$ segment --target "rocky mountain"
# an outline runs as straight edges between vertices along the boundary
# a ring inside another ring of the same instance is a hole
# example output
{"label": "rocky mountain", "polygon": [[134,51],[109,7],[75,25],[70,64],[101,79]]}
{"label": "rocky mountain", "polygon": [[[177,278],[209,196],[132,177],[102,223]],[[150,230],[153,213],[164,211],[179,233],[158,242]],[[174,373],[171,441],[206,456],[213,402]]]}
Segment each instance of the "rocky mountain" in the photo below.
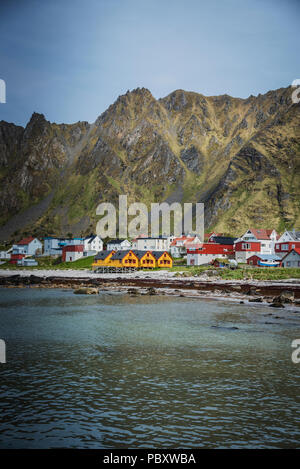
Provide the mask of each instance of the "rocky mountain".
{"label": "rocky mountain", "polygon": [[294,226],[300,228],[300,105],[291,103],[291,87],[244,99],[234,98],[227,95],[208,97],[192,92],[178,90],[157,101],[146,88],[138,88],[121,96],[92,124],[80,122],[71,125],[50,123],[43,115],[34,113],[25,128],[0,121],[0,225],[0,239],[6,239],[32,233],[41,236],[47,234],[84,234],[95,230],[97,218],[95,208],[102,201],[117,203],[119,194],[128,194],[128,202],[139,201],[149,204],[156,201],[204,202],[206,227],[227,233],[238,234],[250,226],[282,229]]}

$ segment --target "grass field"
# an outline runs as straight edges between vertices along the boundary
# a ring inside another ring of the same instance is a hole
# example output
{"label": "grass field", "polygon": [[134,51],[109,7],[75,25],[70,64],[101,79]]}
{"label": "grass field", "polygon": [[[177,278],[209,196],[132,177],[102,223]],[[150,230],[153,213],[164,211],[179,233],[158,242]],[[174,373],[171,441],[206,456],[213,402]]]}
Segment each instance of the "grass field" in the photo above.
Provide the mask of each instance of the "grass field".
{"label": "grass field", "polygon": [[[241,266],[237,269],[233,270],[226,268],[216,268],[212,266],[188,266],[177,263],[169,270],[172,272],[177,272],[178,276],[188,277],[201,275],[205,271],[211,271],[211,275],[216,275],[225,280],[240,280],[244,279],[263,280],[282,280],[291,278],[300,279],[300,268],[265,268],[261,267],[255,268],[244,265]],[[94,259],[94,255],[89,257],[85,257],[73,262],[59,262],[58,259],[54,259],[50,257],[44,257],[38,258],[39,265],[35,267],[26,267],[14,265],[7,263],[0,265],[0,269],[11,270],[11,271],[23,269],[26,270],[83,270],[91,270]],[[159,268],[152,269],[156,271],[162,270]]]}

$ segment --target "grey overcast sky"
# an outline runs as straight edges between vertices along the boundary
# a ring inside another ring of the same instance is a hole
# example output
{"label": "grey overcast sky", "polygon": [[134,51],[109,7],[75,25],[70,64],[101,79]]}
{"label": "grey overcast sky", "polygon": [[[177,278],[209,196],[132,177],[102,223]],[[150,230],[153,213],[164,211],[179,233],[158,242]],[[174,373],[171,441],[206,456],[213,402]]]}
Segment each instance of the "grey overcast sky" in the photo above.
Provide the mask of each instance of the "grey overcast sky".
{"label": "grey overcast sky", "polygon": [[25,126],[33,111],[43,113],[49,121],[70,123],[80,120],[94,121],[119,95],[137,87],[148,87],[156,99],[165,96],[176,89],[190,90],[208,95],[229,94],[233,96],[243,97],[290,85],[293,80],[300,77],[299,54],[300,0],[75,0],[0,0],[0,78],[5,80],[7,89],[7,104],[0,104],[0,119]]}

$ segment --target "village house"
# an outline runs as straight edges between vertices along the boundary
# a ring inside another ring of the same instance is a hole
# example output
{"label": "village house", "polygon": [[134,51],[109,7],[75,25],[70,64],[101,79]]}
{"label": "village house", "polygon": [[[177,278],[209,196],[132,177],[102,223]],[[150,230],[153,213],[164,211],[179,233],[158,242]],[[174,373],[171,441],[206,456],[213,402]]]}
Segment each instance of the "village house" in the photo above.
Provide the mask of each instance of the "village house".
{"label": "village house", "polygon": [[36,255],[37,251],[41,251],[42,249],[42,244],[38,239],[31,236],[23,239],[16,244],[12,246],[12,252],[9,263],[16,264],[19,259],[20,261],[23,257],[28,256],[32,256]]}
{"label": "village house", "polygon": [[152,253],[156,260],[156,267],[165,268],[171,268],[173,264],[173,260],[172,257],[169,252],[165,251],[153,251]]}
{"label": "village house", "polygon": [[131,243],[126,239],[111,239],[107,244],[107,249],[108,251],[115,250],[113,251],[127,250],[131,248]]}
{"label": "village house", "polygon": [[300,268],[300,249],[293,249],[285,255],[282,259],[281,262],[281,266],[287,268]]}
{"label": "village house", "polygon": [[38,262],[33,258],[27,258],[23,257],[25,258],[20,259],[17,261],[17,265],[21,266],[30,267],[34,266],[38,266]]}
{"label": "village house", "polygon": [[211,232],[209,233],[205,233],[204,236],[204,241],[206,242],[210,241],[213,237],[217,236],[218,237],[224,235],[221,233]]}
{"label": "village house", "polygon": [[85,237],[83,241],[84,245],[84,251],[87,252],[96,252],[96,253],[103,250],[103,242],[101,238],[97,235],[90,234],[92,235]]}
{"label": "village house", "polygon": [[139,261],[139,267],[144,268],[154,268],[156,264],[156,259],[155,257],[151,251],[137,250],[133,250],[134,254],[138,257]]}
{"label": "village house", "polygon": [[105,251],[101,251],[95,256],[94,260],[94,264],[93,262],[92,267],[94,269],[98,267],[105,266],[109,265],[110,260],[113,254],[115,254],[116,251],[112,250],[113,251],[103,250]]}
{"label": "village house", "polygon": [[84,253],[84,248],[83,244],[78,244],[76,245],[68,245],[63,247],[62,250],[62,261],[65,262],[73,262],[83,257]]}
{"label": "village house", "polygon": [[265,267],[276,267],[280,265],[280,257],[275,254],[257,254],[253,255],[247,259],[247,264],[249,265]]}
{"label": "village house", "polygon": [[132,247],[135,250],[140,250],[145,251],[152,250],[150,251],[157,250],[168,250],[169,244],[168,238],[164,236],[161,236],[157,237],[140,237],[133,240]]}
{"label": "village house", "polygon": [[78,245],[83,244],[83,238],[79,237],[72,238],[54,237],[50,236],[44,238],[44,256],[62,256],[63,248],[64,247],[70,245]]}
{"label": "village house", "polygon": [[170,252],[173,258],[179,258],[185,256],[187,253],[187,247],[195,244],[199,244],[201,242],[199,237],[198,236],[194,236],[186,235],[188,236],[183,236],[174,238],[170,245]]}
{"label": "village house", "polygon": [[202,265],[211,263],[216,258],[222,259],[226,259],[234,256],[234,244],[237,238],[227,237],[213,237],[215,238],[210,238],[209,242],[203,243],[202,244],[188,245],[187,252],[187,265]]}
{"label": "village house", "polygon": [[235,256],[237,261],[241,263],[246,263],[248,258],[255,254],[275,254],[275,244],[278,237],[277,232],[273,229],[250,229],[242,236],[236,240],[235,245]]}
{"label": "village house", "polygon": [[0,251],[0,260],[10,260],[11,256],[11,254],[12,248],[11,248],[6,251]]}
{"label": "village house", "polygon": [[97,269],[98,267],[133,268],[153,268],[157,267],[164,268],[172,268],[173,262],[171,255],[166,251],[155,251],[133,250],[120,250],[118,251],[102,251],[97,254],[92,265],[93,269]]}
{"label": "village house", "polygon": [[293,249],[300,249],[300,231],[297,231],[294,230],[290,231],[286,231],[282,234],[278,240],[275,245],[275,253],[282,258],[290,251]]}
{"label": "village house", "polygon": [[128,251],[120,250],[118,251],[117,251],[111,256],[110,260],[109,265],[113,267],[126,267],[135,268],[139,267],[139,259],[135,253],[131,250]]}

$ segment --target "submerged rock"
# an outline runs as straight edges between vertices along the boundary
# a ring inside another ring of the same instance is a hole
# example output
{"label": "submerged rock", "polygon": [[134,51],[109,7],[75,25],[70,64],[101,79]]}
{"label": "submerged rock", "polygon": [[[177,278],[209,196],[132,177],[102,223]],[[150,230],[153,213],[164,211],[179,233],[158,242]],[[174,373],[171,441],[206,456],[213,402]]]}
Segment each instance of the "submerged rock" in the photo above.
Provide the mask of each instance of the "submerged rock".
{"label": "submerged rock", "polygon": [[98,294],[98,290],[97,288],[85,287],[83,288],[79,288],[74,290],[74,294],[85,294],[89,295],[94,294]]}

